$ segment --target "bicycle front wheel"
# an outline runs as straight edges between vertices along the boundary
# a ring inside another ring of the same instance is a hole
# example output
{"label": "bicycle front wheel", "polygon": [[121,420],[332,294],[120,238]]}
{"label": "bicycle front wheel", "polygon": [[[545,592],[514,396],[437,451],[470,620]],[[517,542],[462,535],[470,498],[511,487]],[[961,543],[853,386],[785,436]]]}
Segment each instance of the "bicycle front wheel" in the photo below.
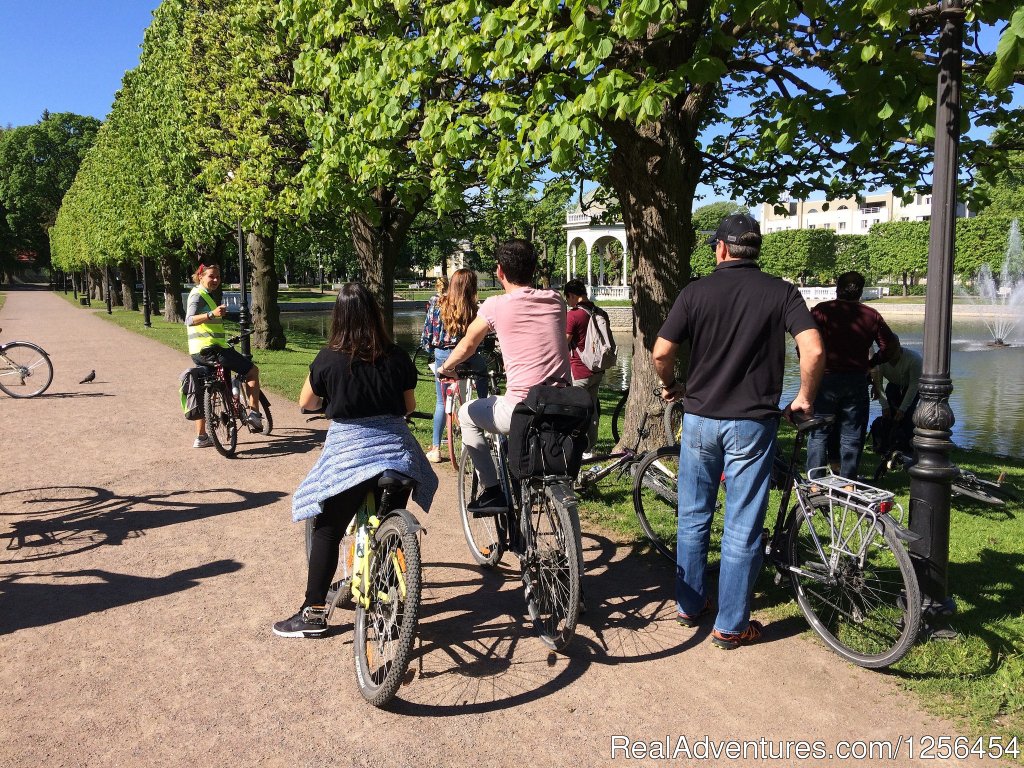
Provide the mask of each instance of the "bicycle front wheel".
{"label": "bicycle front wheel", "polygon": [[480,493],[479,482],[468,451],[464,448],[458,464],[458,474],[457,495],[464,534],[472,556],[477,564],[487,568],[495,567],[502,557],[504,548],[498,526],[498,517],[474,518],[466,506]]}
{"label": "bicycle front wheel", "polygon": [[30,398],[41,394],[46,391],[52,381],[53,367],[48,355],[42,348],[27,342],[12,342],[2,347],[0,355],[0,390],[14,398]]}
{"label": "bicycle front wheel", "polygon": [[273,419],[270,404],[265,394],[261,391],[259,398],[263,414],[263,424],[262,435],[269,435],[272,433],[273,425]]}
{"label": "bicycle front wheel", "polygon": [[893,531],[872,517],[819,497],[811,500],[808,517],[798,506],[794,509],[788,544],[791,583],[800,607],[811,626],[831,649],[844,658],[862,667],[884,669],[903,658],[917,638],[921,619],[921,596],[909,555]]}
{"label": "bicycle front wheel", "polygon": [[528,611],[543,642],[556,651],[564,650],[573,637],[580,613],[580,592],[581,558],[579,526],[575,497],[568,481],[548,483],[542,492],[535,489],[524,508],[524,528],[528,533],[527,551],[522,561]]}
{"label": "bicycle front wheel", "polygon": [[355,617],[354,640],[356,679],[361,695],[376,707],[387,706],[402,683],[409,665],[419,614],[421,591],[421,559],[416,533],[410,531],[404,518],[394,515],[387,518],[376,531],[369,572],[369,593],[371,600],[369,609],[357,604]]}
{"label": "bicycle front wheel", "polygon": [[682,402],[667,403],[664,414],[664,427],[667,441],[667,445],[672,446],[680,445],[684,413]]}
{"label": "bicycle front wheel", "polygon": [[415,352],[413,358],[414,367],[416,368],[418,381],[434,381],[435,375],[429,366],[434,361],[433,353],[420,347]]}
{"label": "bicycle front wheel", "polygon": [[462,440],[461,436],[462,432],[457,411],[453,408],[452,412],[446,414],[446,427],[448,439],[448,448],[449,460],[452,467],[456,467],[460,458],[460,452],[462,444]]}
{"label": "bicycle front wheel", "polygon": [[634,478],[633,493],[634,509],[641,527],[653,547],[666,558],[675,564],[678,520],[679,448],[668,446],[648,453],[639,464]]}
{"label": "bicycle front wheel", "polygon": [[237,444],[238,423],[231,403],[225,399],[224,387],[220,384],[205,388],[204,406],[207,430],[218,452],[225,457],[234,458]]}
{"label": "bicycle front wheel", "polygon": [[614,444],[618,444],[621,437],[621,429],[624,417],[625,409],[629,394],[629,389],[624,390],[613,411],[612,416],[611,427]]}

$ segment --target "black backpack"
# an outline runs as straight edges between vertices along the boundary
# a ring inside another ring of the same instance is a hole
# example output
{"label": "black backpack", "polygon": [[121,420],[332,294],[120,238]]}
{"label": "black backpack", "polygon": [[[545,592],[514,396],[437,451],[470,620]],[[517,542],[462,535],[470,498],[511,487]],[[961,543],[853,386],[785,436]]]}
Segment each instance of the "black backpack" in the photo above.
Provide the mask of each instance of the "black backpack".
{"label": "black backpack", "polygon": [[591,395],[584,388],[536,385],[530,389],[525,400],[516,405],[512,416],[508,445],[508,461],[510,472],[517,479],[555,475],[573,477],[578,473],[588,441],[587,434],[593,411]]}

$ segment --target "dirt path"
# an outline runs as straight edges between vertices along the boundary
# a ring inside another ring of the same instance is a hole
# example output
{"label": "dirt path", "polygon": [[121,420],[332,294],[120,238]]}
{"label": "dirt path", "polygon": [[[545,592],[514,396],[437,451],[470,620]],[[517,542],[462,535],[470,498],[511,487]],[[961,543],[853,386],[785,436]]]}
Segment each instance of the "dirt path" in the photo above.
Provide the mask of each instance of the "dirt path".
{"label": "dirt path", "polygon": [[[56,374],[47,396],[23,402],[0,396],[0,420],[6,433],[0,472],[0,764],[23,766],[168,766],[471,765],[590,766],[608,762],[615,734],[643,740],[772,739],[823,740],[830,751],[838,741],[952,734],[951,725],[925,715],[886,677],[850,667],[805,636],[800,621],[770,624],[766,643],[729,654],[712,648],[705,631],[680,630],[674,622],[670,569],[592,534],[585,537],[589,613],[567,657],[548,654],[527,623],[516,570],[482,573],[471,565],[455,511],[453,474],[441,466],[442,489],[425,521],[426,590],[413,678],[390,713],[366,707],[353,686],[350,613],[325,640],[281,640],[269,628],[301,603],[305,574],[300,528],[290,522],[289,495],[312,464],[321,434],[279,396],[274,398],[275,434],[268,438],[245,435],[236,462],[190,447],[193,433],[176,408],[177,375],[189,362],[184,355],[116,327],[50,293],[14,291],[0,314],[4,339],[28,338],[51,352]],[[764,765],[748,760],[676,760],[673,765]],[[840,765],[838,760],[789,761],[786,765]],[[910,764],[905,743],[897,759],[876,764]],[[76,384],[91,368],[97,371],[95,384]]]}

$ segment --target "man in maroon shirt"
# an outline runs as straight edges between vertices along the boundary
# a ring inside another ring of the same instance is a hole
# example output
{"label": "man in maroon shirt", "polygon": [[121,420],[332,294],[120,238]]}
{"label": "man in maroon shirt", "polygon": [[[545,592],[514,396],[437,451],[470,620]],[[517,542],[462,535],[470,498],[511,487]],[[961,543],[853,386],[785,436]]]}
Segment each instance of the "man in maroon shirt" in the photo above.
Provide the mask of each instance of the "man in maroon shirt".
{"label": "man in maroon shirt", "polygon": [[[591,424],[588,430],[588,452],[592,452],[596,443],[600,416],[599,386],[603,378],[603,371],[592,371],[582,362],[579,352],[583,348],[591,313],[605,313],[587,298],[587,289],[581,280],[575,279],[567,282],[563,289],[568,307],[566,331],[570,355],[570,363],[573,386],[584,388],[591,396],[594,406]],[[590,458],[585,453],[584,458]]]}
{"label": "man in maroon shirt", "polygon": [[[827,465],[827,447],[830,430],[839,430],[840,474],[844,477],[856,480],[864,443],[869,411],[868,375],[870,367],[886,361],[896,342],[896,337],[878,312],[860,302],[865,280],[861,274],[852,271],[841,274],[837,280],[837,300],[819,303],[811,311],[822,335],[826,356],[825,372],[814,405],[815,416],[835,414],[835,424],[814,431],[809,435],[807,447],[807,470]],[[878,352],[873,358],[871,353],[872,343],[878,346]]]}

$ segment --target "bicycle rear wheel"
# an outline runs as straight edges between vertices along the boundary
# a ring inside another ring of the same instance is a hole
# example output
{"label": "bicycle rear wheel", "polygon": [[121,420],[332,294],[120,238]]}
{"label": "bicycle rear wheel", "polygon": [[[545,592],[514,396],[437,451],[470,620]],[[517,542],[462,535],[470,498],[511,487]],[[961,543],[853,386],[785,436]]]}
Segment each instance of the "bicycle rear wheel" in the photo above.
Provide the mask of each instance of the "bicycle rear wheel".
{"label": "bicycle rear wheel", "polygon": [[413,355],[413,363],[417,373],[417,377],[419,381],[433,381],[435,378],[435,373],[428,367],[434,360],[432,352],[425,350],[420,346]]}
{"label": "bicycle rear wheel", "polygon": [[408,668],[418,620],[421,592],[421,559],[416,533],[410,531],[405,519],[393,514],[383,522],[375,533],[369,573],[370,607],[364,609],[360,603],[356,606],[354,637],[356,679],[361,695],[377,708],[389,704],[402,683]]}
{"label": "bicycle rear wheel", "polygon": [[503,538],[498,528],[499,522],[497,517],[474,518],[468,511],[467,506],[480,492],[479,481],[473,466],[468,450],[463,449],[458,465],[458,476],[457,495],[464,534],[472,556],[478,565],[488,568],[494,567],[501,559],[504,552]]}
{"label": "bicycle rear wheel", "polygon": [[667,441],[667,445],[672,446],[680,445],[684,412],[683,406],[681,402],[667,403],[664,414],[664,427]]}
{"label": "bicycle rear wheel", "polygon": [[234,458],[237,443],[238,423],[231,403],[225,399],[224,386],[218,382],[217,386],[209,386],[205,389],[204,400],[204,406],[207,430],[218,452],[225,457]]}
{"label": "bicycle rear wheel", "polygon": [[678,521],[679,448],[667,446],[648,453],[638,465],[634,479],[633,492],[634,509],[641,527],[653,547],[666,558],[675,564]]}
{"label": "bicycle rear wheel", "polygon": [[800,607],[811,626],[831,649],[844,658],[862,667],[884,668],[900,660],[908,651],[918,636],[921,618],[921,596],[909,555],[893,531],[869,515],[861,516],[854,510],[818,497],[810,501],[810,518],[796,506],[790,528],[788,547],[791,583]]}
{"label": "bicycle rear wheel", "polygon": [[42,348],[27,342],[12,342],[2,347],[2,358],[0,358],[0,390],[14,398],[30,398],[41,394],[46,391],[52,381],[53,367],[48,355]]}
{"label": "bicycle rear wheel", "polygon": [[623,422],[626,403],[629,395],[629,389],[624,390],[613,411],[612,416],[611,427],[614,444],[618,444],[621,437],[621,427]]}
{"label": "bicycle rear wheel", "polygon": [[563,650],[573,638],[580,613],[580,594],[581,556],[578,519],[575,498],[569,481],[558,481],[545,485],[543,492],[535,489],[523,510],[523,527],[528,536],[526,552],[522,559],[523,575],[528,610],[542,641],[557,652]]}

